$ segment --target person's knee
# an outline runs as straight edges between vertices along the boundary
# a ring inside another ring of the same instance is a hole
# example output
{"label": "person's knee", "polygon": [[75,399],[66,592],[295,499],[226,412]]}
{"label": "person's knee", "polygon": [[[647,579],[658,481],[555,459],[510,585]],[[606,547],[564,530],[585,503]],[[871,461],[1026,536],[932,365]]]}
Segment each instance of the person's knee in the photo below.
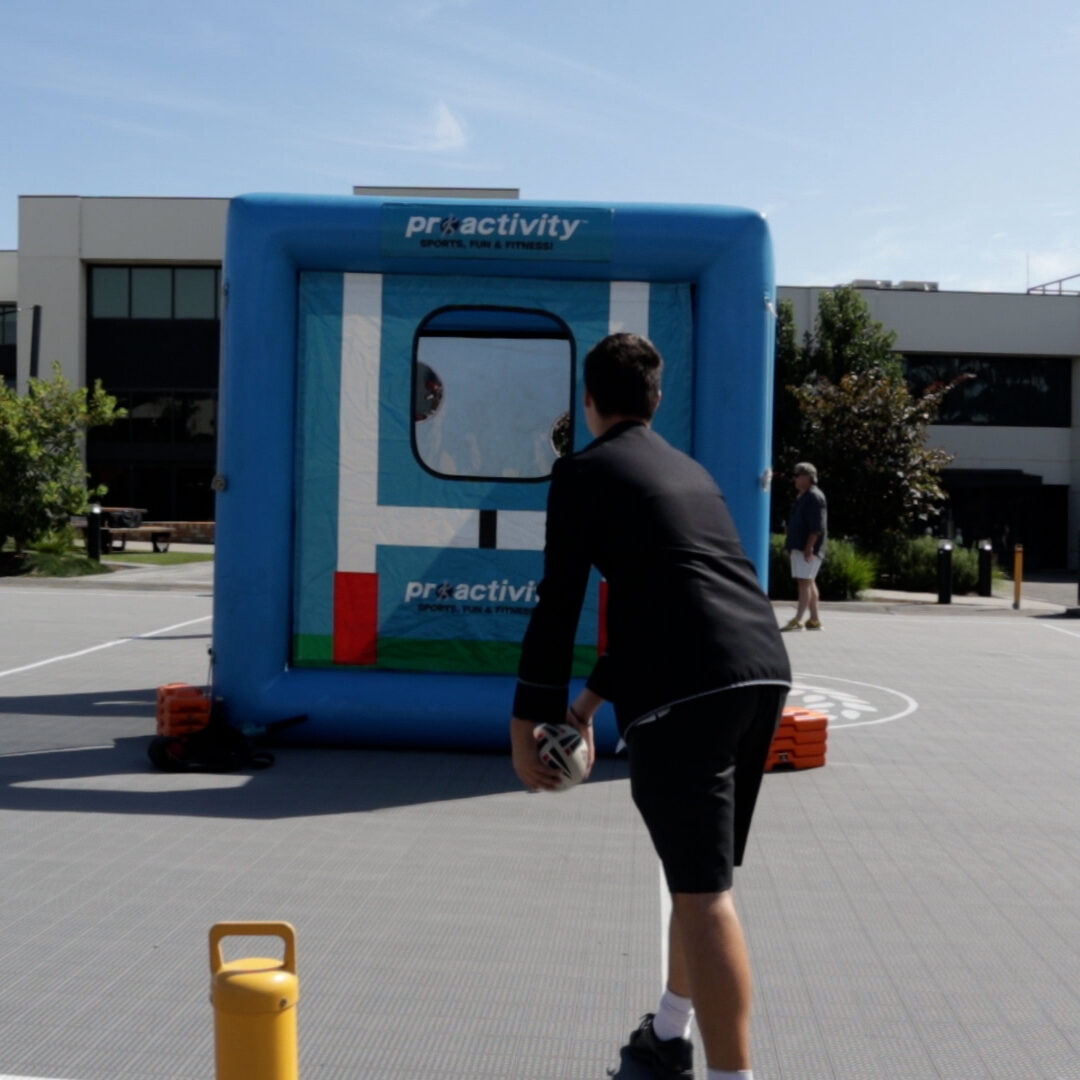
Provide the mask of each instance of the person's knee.
{"label": "person's knee", "polygon": [[697,924],[707,921],[729,917],[735,914],[733,893],[731,888],[720,892],[700,893],[672,893],[672,905],[676,920],[682,925]]}

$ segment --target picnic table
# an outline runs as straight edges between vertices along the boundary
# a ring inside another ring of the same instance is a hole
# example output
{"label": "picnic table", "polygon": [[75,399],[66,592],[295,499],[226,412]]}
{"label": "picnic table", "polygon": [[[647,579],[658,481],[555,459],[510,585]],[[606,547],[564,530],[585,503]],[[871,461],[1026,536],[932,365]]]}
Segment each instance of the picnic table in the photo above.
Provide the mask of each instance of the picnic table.
{"label": "picnic table", "polygon": [[[169,527],[152,524],[143,525],[143,516],[148,512],[143,508],[101,506],[101,553],[125,552],[127,540],[148,540],[154,552],[167,552],[173,531]],[[72,524],[86,532],[87,520],[85,516],[72,519]]]}

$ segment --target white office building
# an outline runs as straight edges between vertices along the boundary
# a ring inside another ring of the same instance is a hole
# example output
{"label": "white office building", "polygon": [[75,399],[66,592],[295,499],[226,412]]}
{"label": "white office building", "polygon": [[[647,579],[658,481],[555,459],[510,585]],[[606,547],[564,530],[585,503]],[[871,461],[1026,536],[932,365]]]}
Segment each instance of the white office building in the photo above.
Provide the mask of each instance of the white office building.
{"label": "white office building", "polygon": [[[874,318],[896,333],[896,348],[904,357],[909,381],[916,390],[966,374],[975,376],[951,390],[929,440],[956,456],[942,478],[949,495],[948,529],[967,544],[989,537],[1001,553],[1020,541],[1032,566],[1077,566],[1077,531],[1080,527],[1080,294],[1066,290],[1034,294],[942,292],[931,282],[857,282]],[[780,297],[793,301],[799,335],[814,323],[821,288],[779,288]]]}

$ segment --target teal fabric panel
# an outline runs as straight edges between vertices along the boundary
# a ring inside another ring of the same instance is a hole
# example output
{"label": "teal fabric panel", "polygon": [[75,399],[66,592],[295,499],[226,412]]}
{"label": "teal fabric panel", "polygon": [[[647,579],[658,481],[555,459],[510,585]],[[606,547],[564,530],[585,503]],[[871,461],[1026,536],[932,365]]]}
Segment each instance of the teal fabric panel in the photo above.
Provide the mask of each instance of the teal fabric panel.
{"label": "teal fabric panel", "polygon": [[339,273],[305,273],[300,276],[298,320],[294,612],[294,633],[308,635],[333,633],[333,576],[337,562],[340,381],[342,334],[343,275]]}
{"label": "teal fabric panel", "polygon": [[654,418],[653,428],[675,447],[687,453],[692,451],[693,409],[693,336],[690,286],[686,284],[661,284],[651,285],[649,305],[649,337],[664,358],[664,369],[661,405]]}

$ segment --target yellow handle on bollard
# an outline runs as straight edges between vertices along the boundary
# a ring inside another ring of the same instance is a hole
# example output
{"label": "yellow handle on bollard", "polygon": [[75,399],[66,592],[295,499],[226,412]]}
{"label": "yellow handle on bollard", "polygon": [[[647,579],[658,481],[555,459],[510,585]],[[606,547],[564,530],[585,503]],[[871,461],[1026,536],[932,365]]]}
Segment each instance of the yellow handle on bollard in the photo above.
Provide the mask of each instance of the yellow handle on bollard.
{"label": "yellow handle on bollard", "polygon": [[211,974],[217,974],[225,965],[221,943],[228,936],[260,936],[277,937],[284,941],[285,948],[283,960],[281,964],[284,970],[295,975],[297,971],[296,964],[296,930],[290,923],[282,921],[249,921],[245,922],[223,922],[215,924],[210,931],[210,958]]}
{"label": "yellow handle on bollard", "polygon": [[[298,1052],[296,1005],[299,999],[299,987],[296,967],[296,931],[287,921],[219,922],[210,930],[211,999],[214,1009],[216,1080],[298,1080]],[[222,945],[224,939],[233,936],[267,936],[281,938],[285,947],[283,960],[257,957],[225,962]]]}

